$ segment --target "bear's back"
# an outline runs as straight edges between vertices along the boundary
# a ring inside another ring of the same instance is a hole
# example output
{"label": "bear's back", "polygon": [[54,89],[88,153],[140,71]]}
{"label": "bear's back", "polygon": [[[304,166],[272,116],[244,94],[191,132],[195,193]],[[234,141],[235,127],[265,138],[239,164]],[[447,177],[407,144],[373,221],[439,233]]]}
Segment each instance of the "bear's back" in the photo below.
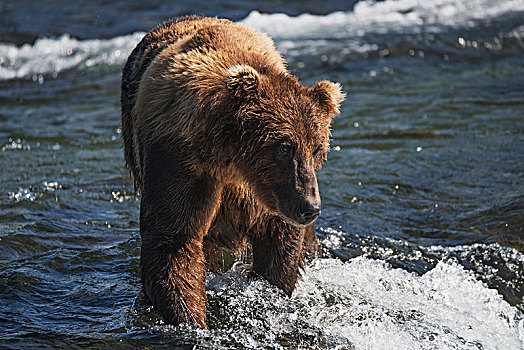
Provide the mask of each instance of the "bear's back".
{"label": "bear's back", "polygon": [[132,52],[123,70],[121,103],[122,107],[122,131],[127,165],[134,175],[137,187],[141,188],[141,164],[139,146],[139,130],[146,133],[151,130],[160,137],[168,134],[191,140],[205,137],[210,129],[217,134],[226,127],[208,111],[212,110],[221,115],[229,114],[231,108],[226,107],[225,113],[217,112],[215,106],[224,101],[224,79],[228,70],[234,66],[247,65],[252,67],[262,74],[291,77],[287,72],[284,59],[275,49],[272,39],[268,36],[248,27],[223,19],[192,16],[169,21],[159,25],[147,34]]}
{"label": "bear's back", "polygon": [[[225,19],[200,17],[196,16],[188,16],[164,22],[153,29],[144,37],[131,54],[124,68],[122,84],[123,93],[130,97],[130,103],[134,104],[139,85],[144,73],[154,59],[165,49],[173,46],[177,48],[168,54],[179,54],[191,51],[199,51],[205,55],[212,50],[220,54],[219,60],[228,65],[228,58],[231,64],[238,64],[237,60],[243,61],[243,56],[252,57],[255,53],[267,58],[267,62],[275,64],[279,70],[285,71],[285,62],[281,56],[275,49],[272,41],[267,35]],[[217,64],[217,57],[213,57],[213,64]],[[175,45],[183,41],[184,45]],[[199,64],[206,63],[200,60]]]}
{"label": "bear's back", "polygon": [[126,104],[130,104],[130,110],[133,107],[140,82],[145,71],[157,55],[168,46],[176,42],[182,38],[196,32],[200,29],[219,24],[224,24],[233,23],[228,20],[215,18],[204,18],[196,16],[187,16],[164,22],[159,25],[146,34],[131,53],[123,69],[122,84],[122,102]]}

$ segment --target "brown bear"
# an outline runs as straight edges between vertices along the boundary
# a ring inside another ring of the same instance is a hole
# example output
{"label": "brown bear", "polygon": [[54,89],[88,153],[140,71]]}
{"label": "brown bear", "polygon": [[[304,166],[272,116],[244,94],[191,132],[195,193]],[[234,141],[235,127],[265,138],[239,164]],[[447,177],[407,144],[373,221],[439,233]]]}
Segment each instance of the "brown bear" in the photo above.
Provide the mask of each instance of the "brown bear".
{"label": "brown bear", "polygon": [[285,62],[267,35],[224,19],[191,16],[169,21],[158,26],[148,33],[132,52],[123,70],[121,102],[122,106],[122,130],[126,163],[134,178],[136,188],[141,195],[140,230],[142,239],[141,256],[141,274],[145,294],[167,323],[176,324],[186,322],[206,327],[205,316],[206,295],[204,283],[207,269],[213,269],[222,248],[239,251],[250,245],[253,253],[253,270],[289,295],[294,289],[306,253],[317,254],[318,246],[313,224],[320,213],[320,200],[316,175],[329,147],[331,118],[339,113],[338,108],[344,97],[339,84],[319,80],[313,87],[302,86],[287,70]]}

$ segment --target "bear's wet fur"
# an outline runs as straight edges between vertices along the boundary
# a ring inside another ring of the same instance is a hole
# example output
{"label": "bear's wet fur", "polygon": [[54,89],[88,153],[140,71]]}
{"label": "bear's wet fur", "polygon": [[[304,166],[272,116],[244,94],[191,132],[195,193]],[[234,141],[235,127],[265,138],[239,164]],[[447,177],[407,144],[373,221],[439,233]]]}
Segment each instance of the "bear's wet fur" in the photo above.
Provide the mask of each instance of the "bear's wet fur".
{"label": "bear's wet fur", "polygon": [[206,327],[205,318],[206,295],[204,286],[206,271],[215,267],[222,248],[240,252],[249,244],[253,252],[253,270],[290,295],[294,289],[307,253],[315,255],[320,252],[314,229],[315,218],[321,213],[316,173],[329,150],[330,123],[344,97],[339,85],[328,81],[319,81],[312,87],[303,86],[287,71],[285,62],[267,35],[224,19],[191,16],[165,22],[148,33],[132,52],[123,70],[121,102],[122,106],[122,131],[126,163],[134,178],[136,190],[141,194],[140,229],[142,239],[141,260],[141,274],[145,294],[167,323],[175,324],[184,322]]}

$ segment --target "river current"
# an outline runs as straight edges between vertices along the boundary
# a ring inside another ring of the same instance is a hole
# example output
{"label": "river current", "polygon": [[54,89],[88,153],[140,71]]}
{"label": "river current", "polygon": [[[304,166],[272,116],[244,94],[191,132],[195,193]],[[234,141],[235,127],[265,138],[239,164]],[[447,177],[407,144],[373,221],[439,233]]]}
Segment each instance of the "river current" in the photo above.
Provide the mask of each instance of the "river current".
{"label": "river current", "polygon": [[[524,349],[524,0],[488,1],[412,0],[299,2],[291,5],[278,1],[210,2],[197,5],[193,2],[69,2],[57,0],[44,5],[35,1],[7,1],[0,8],[0,50],[0,348],[185,348],[424,349]],[[248,257],[234,264],[226,253],[220,274],[207,276],[209,331],[185,325],[174,327],[165,325],[143,297],[139,275],[140,237],[138,223],[139,202],[124,163],[121,138],[119,101],[121,70],[127,56],[148,30],[166,18],[193,13],[226,17],[270,34],[295,75],[308,85],[323,78],[340,82],[349,95],[333,125],[332,149],[318,179],[324,206],[316,227],[325,256],[309,262],[296,292],[289,298],[262,279],[246,275]]]}

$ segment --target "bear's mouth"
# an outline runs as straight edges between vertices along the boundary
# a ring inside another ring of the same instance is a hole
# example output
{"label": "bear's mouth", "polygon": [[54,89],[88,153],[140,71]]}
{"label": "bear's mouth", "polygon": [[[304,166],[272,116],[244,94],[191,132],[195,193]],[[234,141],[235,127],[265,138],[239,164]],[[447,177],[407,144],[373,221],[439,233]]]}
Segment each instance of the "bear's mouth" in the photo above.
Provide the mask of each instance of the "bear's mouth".
{"label": "bear's mouth", "polygon": [[320,208],[320,204],[313,204],[307,201],[293,201],[291,205],[285,205],[279,200],[277,196],[274,196],[275,201],[278,212],[283,220],[292,225],[302,227],[307,225],[314,221],[319,216],[321,212]]}

